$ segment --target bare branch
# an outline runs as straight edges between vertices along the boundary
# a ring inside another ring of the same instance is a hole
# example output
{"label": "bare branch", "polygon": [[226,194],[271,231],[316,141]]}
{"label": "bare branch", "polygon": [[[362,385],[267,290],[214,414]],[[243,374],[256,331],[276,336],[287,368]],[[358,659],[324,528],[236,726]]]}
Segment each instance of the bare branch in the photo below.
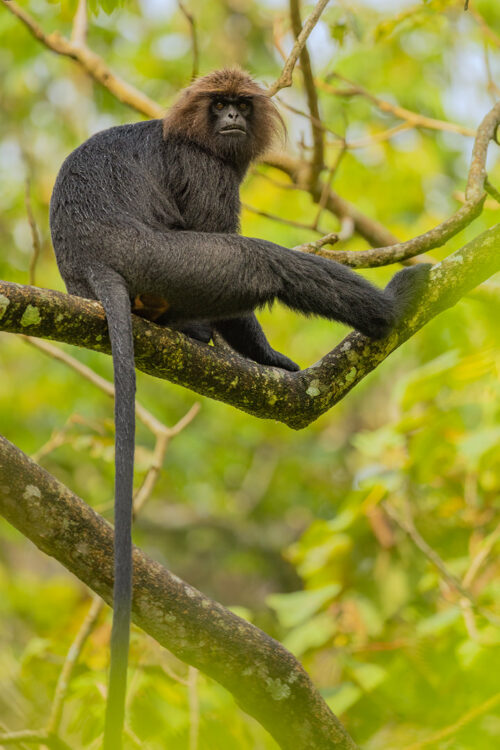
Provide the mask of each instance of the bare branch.
{"label": "bare branch", "polygon": [[500,122],[500,100],[486,116],[478,128],[473,148],[471,164],[465,193],[467,202],[473,201],[478,202],[483,196],[486,177],[486,160],[489,142],[493,140],[498,144],[497,133]]}
{"label": "bare branch", "polygon": [[35,285],[36,275],[36,267],[41,251],[41,246],[40,235],[38,227],[33,211],[31,199],[31,179],[29,171],[28,172],[25,181],[25,201],[26,211],[32,239],[33,252],[30,260],[29,271],[29,281],[31,285]]}
{"label": "bare branch", "polygon": [[325,232],[316,226],[297,221],[264,211],[244,202],[241,202],[241,207],[255,214],[279,223],[285,224],[296,228],[303,229],[319,233],[320,234],[325,234]]}
{"label": "bare branch", "polygon": [[193,57],[191,80],[193,80],[197,77],[199,70],[199,48],[196,22],[193,14],[186,7],[182,0],[178,0],[178,4],[179,8],[187,20],[189,24],[192,43]]}
{"label": "bare branch", "polygon": [[312,242],[302,244],[294,247],[293,249],[304,252],[317,254],[320,249],[329,244],[334,244],[339,241],[339,235],[336,233],[329,233],[317,240]]}
{"label": "bare branch", "polygon": [[[387,246],[398,242],[398,238],[379,222],[365,215],[353,204],[343,198],[331,188],[327,193],[325,209],[337,216],[341,221],[348,216],[353,222],[357,233],[373,246]],[[307,190],[315,202],[319,203],[323,194],[323,185],[319,179],[316,185],[310,185],[310,168],[307,162],[302,161],[282,152],[273,152],[266,155],[265,163],[286,173],[291,179],[297,188]]]}
{"label": "bare branch", "polygon": [[[115,392],[113,383],[99,375],[91,369],[64,351],[52,345],[29,336],[24,336],[26,342],[57,360],[65,364],[102,391],[110,397],[114,399]],[[178,434],[196,415],[199,410],[199,405],[195,404],[189,411],[174,427],[169,428],[161,422],[136,400],[135,408],[138,419],[156,436],[163,434],[170,438]]]}
{"label": "bare branch", "polygon": [[472,8],[474,9],[470,9],[470,14],[476,21],[479,25],[483,34],[496,46],[500,48],[500,36],[492,29],[488,25],[483,17],[476,8]]}
{"label": "bare branch", "polygon": [[[424,128],[457,133],[468,136],[475,136],[475,131],[469,128],[450,122],[428,117],[391,103],[384,100],[374,95],[360,85],[353,82],[338,73],[332,73],[327,78],[327,82],[320,79],[315,80],[317,86],[326,92],[339,96],[345,95],[349,96],[360,95],[368,99],[376,105],[380,111],[391,113],[396,117],[406,121],[411,127]],[[334,77],[348,84],[349,88],[345,90],[335,88],[328,83],[329,77]]]}
{"label": "bare branch", "polygon": [[47,731],[49,734],[58,732],[62,717],[62,712],[69,688],[74,669],[85,644],[93,629],[104,607],[104,602],[99,596],[94,596],[89,610],[68,652],[57,682],[55,693],[48,724]]}
{"label": "bare branch", "polygon": [[74,17],[71,38],[71,42],[76,45],[85,45],[88,31],[88,17],[87,0],[78,0],[78,6]]}
{"label": "bare branch", "polygon": [[[318,98],[313,76],[311,62],[306,43],[304,44],[300,54],[301,71],[303,76],[309,110],[311,117],[313,144],[313,156],[311,164],[311,181],[315,182],[321,171],[324,165],[324,132],[321,126]],[[291,22],[294,35],[297,41],[299,39],[302,29],[302,22],[300,12],[300,0],[290,0],[289,5]]]}
{"label": "bare branch", "polygon": [[58,737],[45,731],[38,731],[22,730],[24,731],[10,732],[0,735],[0,745],[18,745],[22,743],[41,745],[45,745],[52,750],[70,750],[69,746]]}
{"label": "bare branch", "polygon": [[430,736],[423,740],[404,747],[403,750],[420,750],[435,744],[452,736],[460,731],[465,726],[486,713],[493,712],[500,703],[500,692],[494,695],[481,704],[468,711],[459,718],[457,722],[449,726],[434,733]]}
{"label": "bare branch", "polygon": [[403,261],[443,245],[450,239],[461,231],[482,213],[484,197],[477,202],[469,201],[453,215],[437,226],[425,233],[405,242],[394,244],[388,246],[361,251],[335,251],[321,250],[318,254],[353,268],[367,268],[383,266]]}
{"label": "bare branch", "polygon": [[317,23],[321,15],[329,0],[319,0],[313,11],[306,20],[287,60],[280,76],[268,90],[268,95],[272,98],[280,89],[291,86],[293,82],[292,76],[293,70],[310,34]]}
{"label": "bare branch", "polygon": [[20,19],[35,38],[55,53],[68,57],[79,63],[84,70],[97,82],[104,86],[120,101],[126,105],[150,117],[162,117],[163,109],[156,103],[138,90],[114,74],[101,57],[91,50],[83,42],[74,43],[61,36],[57,31],[47,35],[29,13],[22,8],[13,0],[0,0],[4,6],[14,15]]}
{"label": "bare branch", "polygon": [[477,130],[467,184],[465,204],[452,216],[433,229],[408,241],[383,247],[362,251],[333,251],[321,250],[320,254],[352,267],[361,268],[381,266],[408,259],[416,255],[441,246],[470,223],[481,213],[486,195],[485,191],[487,150],[490,141],[495,140],[500,121],[500,103],[499,101],[485,117]]}
{"label": "bare branch", "polygon": [[414,523],[412,515],[407,511],[405,519],[387,502],[383,502],[382,506],[387,513],[397,524],[411,539],[415,545],[431,563],[437,568],[444,580],[475,608],[485,619],[498,626],[500,624],[500,620],[487,610],[479,605],[472,594],[455,575],[451,572],[437,552],[430,546],[417,529]]}

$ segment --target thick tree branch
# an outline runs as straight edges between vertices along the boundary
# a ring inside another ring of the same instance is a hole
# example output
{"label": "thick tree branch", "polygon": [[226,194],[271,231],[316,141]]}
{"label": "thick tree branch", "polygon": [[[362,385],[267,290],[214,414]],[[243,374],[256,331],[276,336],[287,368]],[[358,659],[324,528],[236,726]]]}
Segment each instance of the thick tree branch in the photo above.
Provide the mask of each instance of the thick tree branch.
{"label": "thick tree branch", "polygon": [[[241,357],[231,350],[208,346],[192,340],[177,332],[154,325],[136,317],[133,323],[137,368],[150,374],[180,384],[208,397],[223,401],[258,417],[278,420],[295,429],[305,427],[331,408],[392,352],[441,311],[453,305],[468,292],[500,269],[500,224],[479,236],[431,269],[429,285],[422,295],[418,309],[384,340],[374,342],[354,331],[318,363],[298,373],[290,373],[274,368],[262,366]],[[110,349],[104,313],[99,303],[52,291],[0,281],[0,329],[14,333],[25,333],[43,338],[48,338],[108,353]]]}
{"label": "thick tree branch", "polygon": [[[134,552],[134,586],[133,621],[183,660],[211,676],[230,691],[244,710],[256,718],[273,736],[283,750],[354,750],[356,746],[314,687],[301,665],[283,646],[259,629],[238,617],[149,559],[137,547]],[[81,500],[4,438],[0,438],[0,513],[45,553],[54,557],[109,603],[112,598],[112,557],[113,533],[110,525]]]}

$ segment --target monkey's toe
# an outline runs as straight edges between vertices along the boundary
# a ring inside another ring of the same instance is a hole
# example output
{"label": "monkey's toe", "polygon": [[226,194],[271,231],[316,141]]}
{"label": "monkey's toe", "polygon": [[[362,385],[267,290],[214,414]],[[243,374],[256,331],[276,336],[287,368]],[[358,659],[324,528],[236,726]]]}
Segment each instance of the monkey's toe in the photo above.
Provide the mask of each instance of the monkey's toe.
{"label": "monkey's toe", "polygon": [[295,372],[301,369],[297,364],[287,357],[279,352],[273,351],[273,356],[271,361],[265,363],[291,372]]}

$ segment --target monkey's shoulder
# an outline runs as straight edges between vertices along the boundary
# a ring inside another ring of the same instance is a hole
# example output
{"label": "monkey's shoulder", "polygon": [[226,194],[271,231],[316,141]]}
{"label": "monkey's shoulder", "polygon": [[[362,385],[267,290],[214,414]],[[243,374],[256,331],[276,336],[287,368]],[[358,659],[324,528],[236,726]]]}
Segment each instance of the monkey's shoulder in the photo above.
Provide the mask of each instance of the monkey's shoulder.
{"label": "monkey's shoulder", "polygon": [[64,175],[69,173],[83,177],[97,172],[101,175],[114,166],[128,164],[137,166],[149,162],[148,155],[158,154],[161,148],[162,134],[162,120],[151,120],[147,121],[116,126],[96,133],[86,140],[72,152],[68,156],[61,167],[60,174]]}

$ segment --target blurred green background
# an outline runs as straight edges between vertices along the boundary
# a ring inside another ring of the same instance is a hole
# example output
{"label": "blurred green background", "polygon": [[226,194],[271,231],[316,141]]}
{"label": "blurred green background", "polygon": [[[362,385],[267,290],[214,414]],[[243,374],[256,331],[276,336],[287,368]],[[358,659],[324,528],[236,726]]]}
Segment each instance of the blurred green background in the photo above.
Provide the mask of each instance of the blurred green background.
{"label": "blurred green background", "polygon": [[[199,415],[169,446],[163,472],[135,527],[135,542],[172,571],[277,637],[300,658],[326,699],[358,743],[368,750],[430,747],[442,750],[494,750],[500,746],[499,631],[488,613],[499,612],[499,526],[500,450],[498,325],[500,302],[496,295],[470,296],[431,322],[325,416],[300,433],[203,398]],[[473,0],[467,14],[461,1],[345,0],[330,3],[308,44],[316,74],[322,79],[335,70],[380,97],[422,114],[475,129],[500,93],[500,11],[497,0]],[[96,130],[140,119],[66,58],[56,56],[33,39],[13,15],[0,6],[0,278],[27,284],[34,247],[27,212],[26,183],[41,242],[36,284],[63,290],[49,241],[48,204],[54,179],[65,155]],[[12,335],[0,333],[0,409],[2,433],[108,518],[112,517],[113,433],[112,401],[75,372]],[[91,601],[87,589],[4,522],[0,521],[0,719],[3,730],[38,728],[46,723],[60,669]],[[404,240],[427,230],[456,210],[466,179],[473,139],[456,133],[413,129],[345,154],[334,177],[334,189]],[[217,684],[191,671],[135,628],[132,640],[127,747],[269,750],[277,745]],[[189,24],[174,1],[144,0],[117,5],[109,0],[92,4],[88,44],[122,77],[165,107],[190,79],[192,58]],[[269,85],[283,67],[275,40],[287,51],[292,46],[286,2],[189,1],[198,29],[201,73],[237,62]],[[102,727],[110,619],[106,609],[83,650],[65,703],[61,735],[71,748],[96,748]],[[259,315],[273,345],[307,367],[334,347],[346,332],[342,326],[298,317],[278,306]],[[320,111],[328,129],[326,160],[330,167],[340,153],[338,135],[355,142],[401,123],[362,96],[335,96],[320,90]],[[241,200],[260,210],[310,225],[318,211],[307,194],[281,186],[288,178],[262,165],[247,175]],[[185,389],[138,374],[138,399],[162,422],[173,425],[200,398]],[[314,233],[244,210],[241,232],[291,246],[316,238]],[[70,34],[76,3],[30,0],[22,4],[46,30]],[[281,106],[288,128],[287,151],[309,155],[309,121]],[[443,257],[498,221],[498,207],[489,199],[482,216],[432,257]],[[151,464],[155,438],[139,423],[136,476],[138,485]],[[112,378],[111,359],[95,352],[65,349],[107,379]],[[293,88],[279,93],[280,101],[307,110],[299,71]],[[498,151],[492,144],[488,173],[499,188]],[[453,584],[454,579],[467,583],[475,602],[468,606]],[[382,286],[397,268],[363,272]],[[339,229],[336,217],[323,212],[319,225],[324,232]],[[359,250],[368,246],[357,235],[342,247]],[[431,560],[433,553],[443,561],[441,571]]]}

